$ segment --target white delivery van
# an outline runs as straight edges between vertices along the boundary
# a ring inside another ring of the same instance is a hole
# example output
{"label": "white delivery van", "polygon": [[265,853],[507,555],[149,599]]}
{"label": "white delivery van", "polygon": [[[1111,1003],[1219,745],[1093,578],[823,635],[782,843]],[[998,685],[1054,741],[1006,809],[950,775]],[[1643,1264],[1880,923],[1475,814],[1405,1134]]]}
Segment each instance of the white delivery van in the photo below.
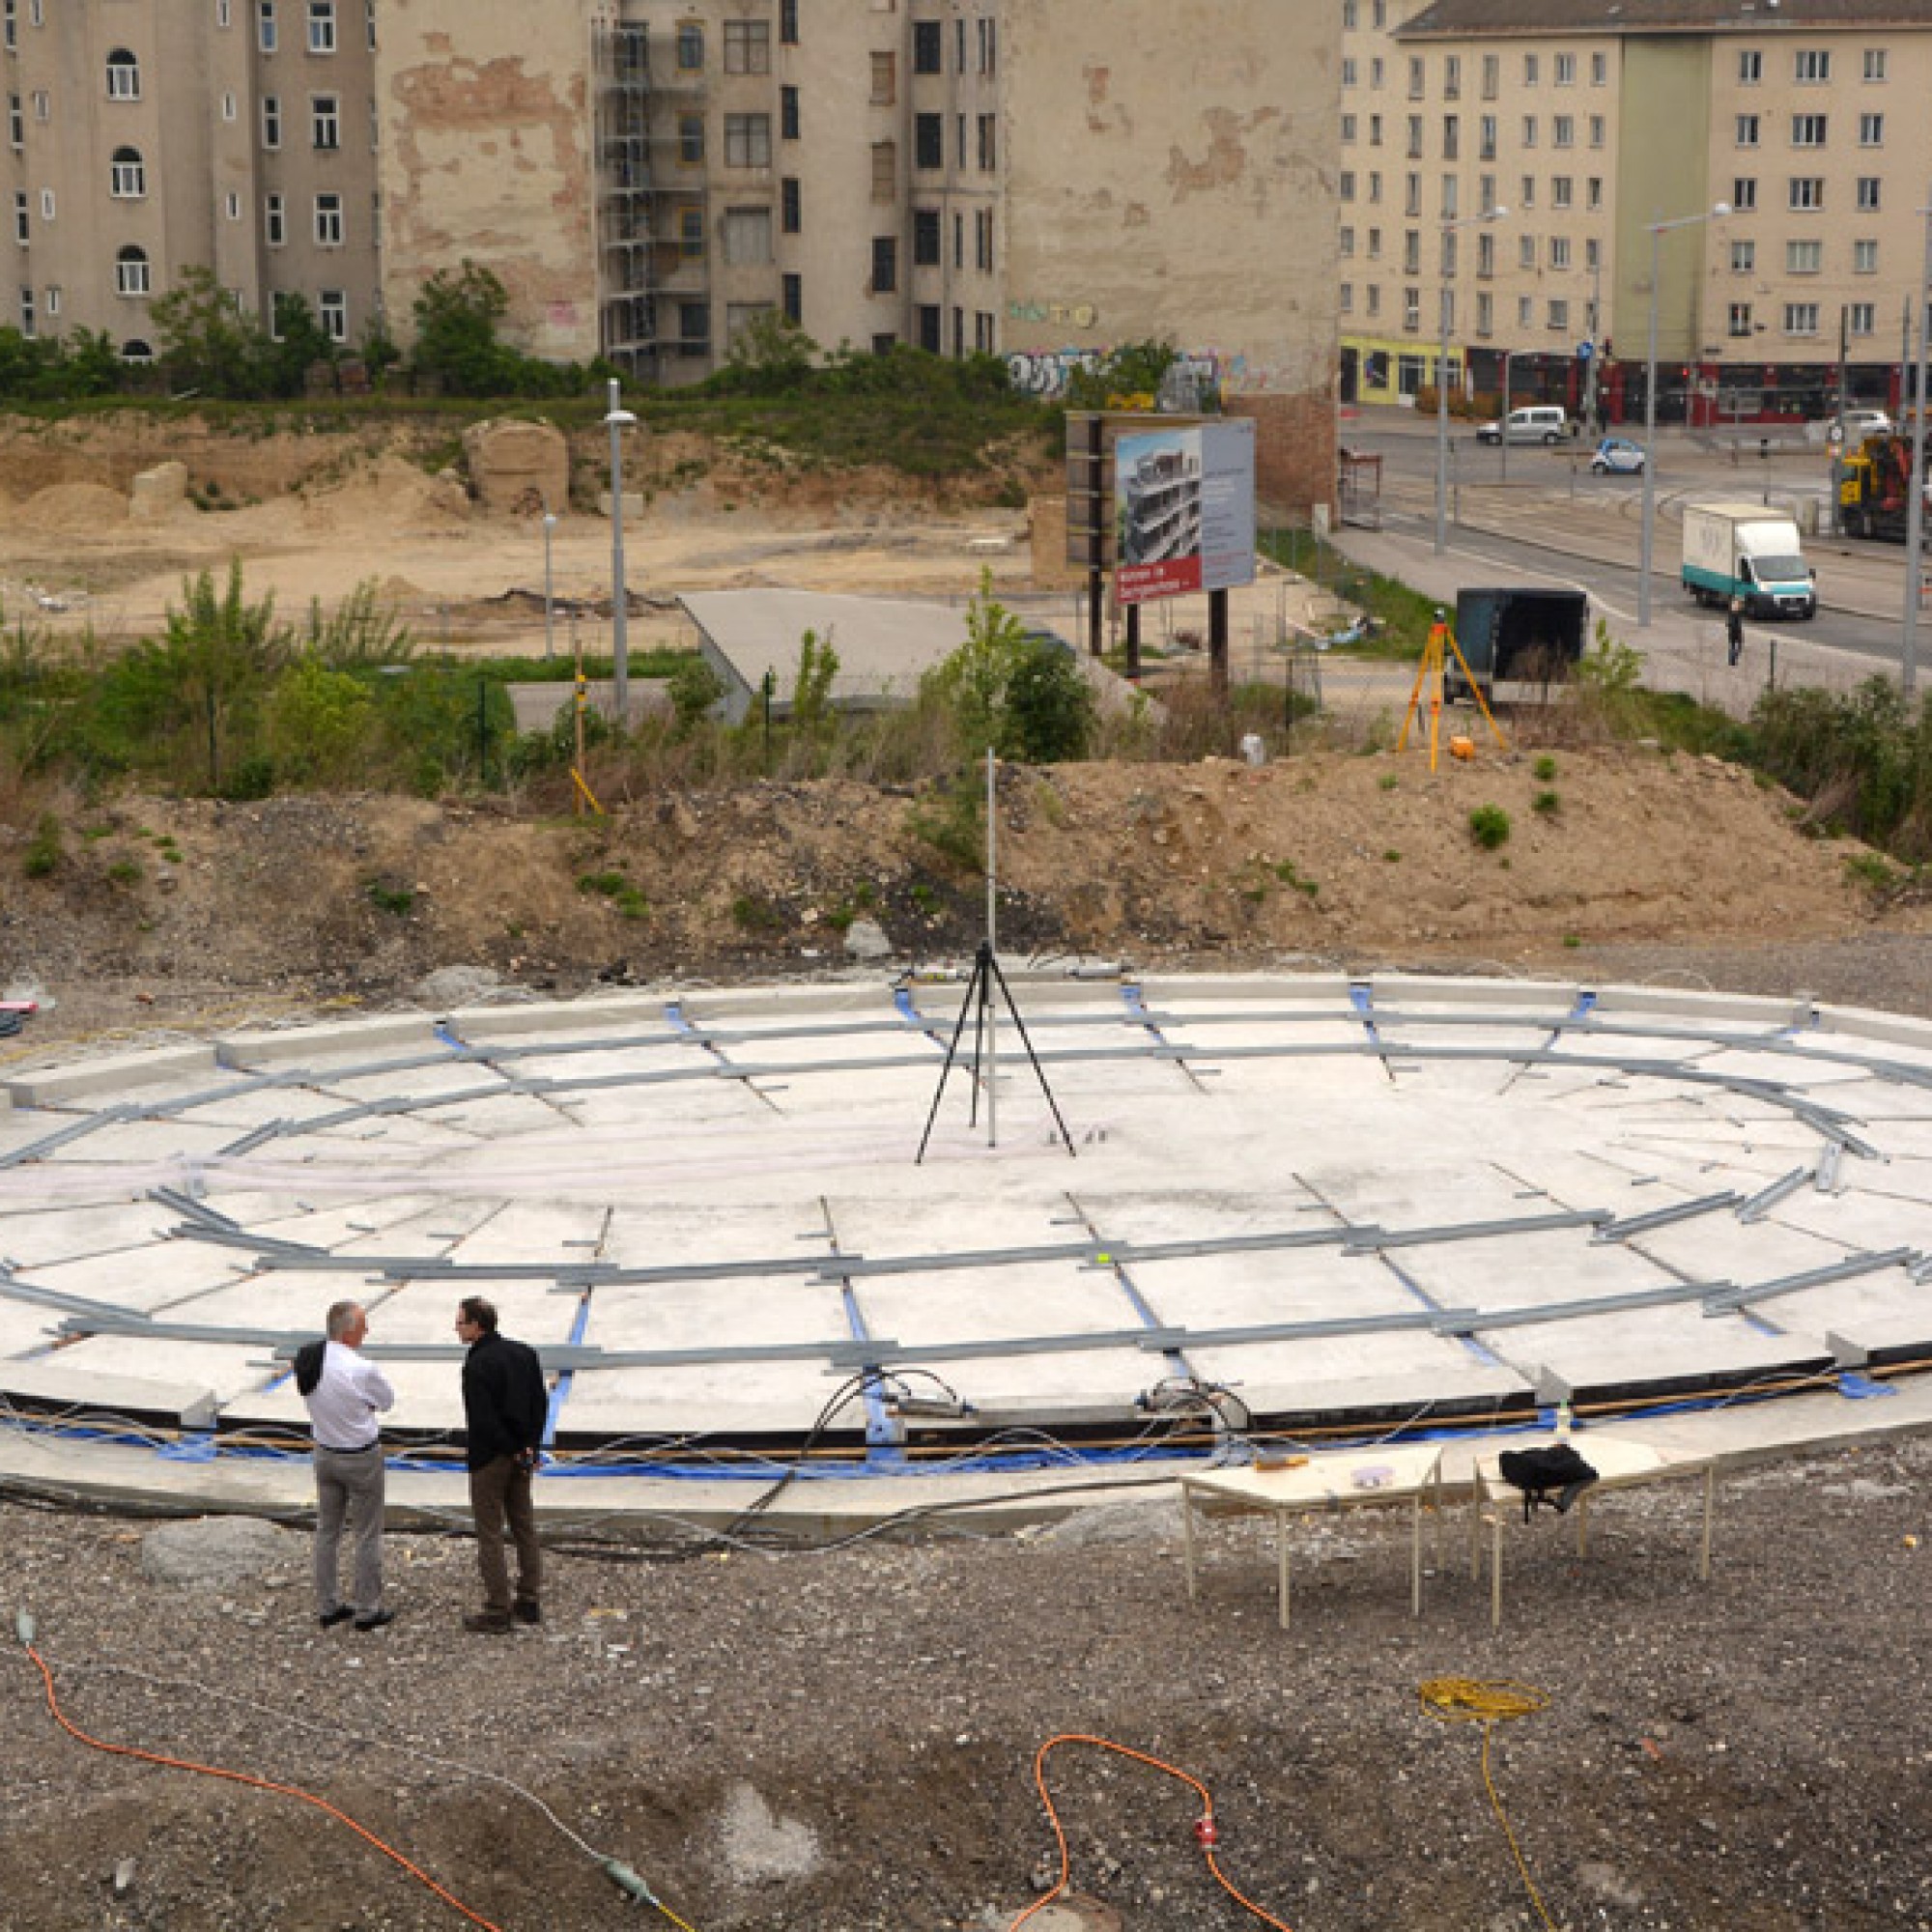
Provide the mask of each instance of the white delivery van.
{"label": "white delivery van", "polygon": [[1684,512],[1682,584],[1699,603],[1726,605],[1736,596],[1752,616],[1814,617],[1817,606],[1815,574],[1803,556],[1802,540],[1794,520],[1761,504],[1717,502],[1687,505]]}

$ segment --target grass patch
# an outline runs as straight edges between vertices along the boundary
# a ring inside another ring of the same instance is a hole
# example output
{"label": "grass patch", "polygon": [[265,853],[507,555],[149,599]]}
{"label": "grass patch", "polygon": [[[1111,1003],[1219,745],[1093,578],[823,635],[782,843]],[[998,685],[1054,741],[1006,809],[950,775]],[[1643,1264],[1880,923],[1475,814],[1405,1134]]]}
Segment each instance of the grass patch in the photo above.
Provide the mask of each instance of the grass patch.
{"label": "grass patch", "polygon": [[413,889],[378,878],[364,880],[363,892],[370,903],[379,911],[397,916],[405,916],[412,910],[416,895]]}
{"label": "grass patch", "polygon": [[1468,816],[1468,828],[1472,840],[1484,850],[1494,851],[1501,847],[1511,836],[1511,823],[1506,811],[1492,803],[1473,808]]}

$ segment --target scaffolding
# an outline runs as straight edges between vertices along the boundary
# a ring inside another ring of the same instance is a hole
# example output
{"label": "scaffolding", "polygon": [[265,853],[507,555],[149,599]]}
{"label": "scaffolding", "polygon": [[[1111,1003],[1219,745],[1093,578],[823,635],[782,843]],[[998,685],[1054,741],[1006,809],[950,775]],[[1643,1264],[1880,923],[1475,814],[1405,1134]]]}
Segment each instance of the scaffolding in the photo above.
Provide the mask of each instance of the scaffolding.
{"label": "scaffolding", "polygon": [[[653,74],[649,27],[643,22],[604,20],[594,28],[597,84],[597,220],[600,263],[600,341],[604,357],[630,376],[647,383],[664,381],[672,358],[710,356],[709,202],[703,182],[703,74],[670,66],[665,73]],[[693,157],[701,164],[694,169],[677,165]],[[685,151],[696,140],[696,157]]]}

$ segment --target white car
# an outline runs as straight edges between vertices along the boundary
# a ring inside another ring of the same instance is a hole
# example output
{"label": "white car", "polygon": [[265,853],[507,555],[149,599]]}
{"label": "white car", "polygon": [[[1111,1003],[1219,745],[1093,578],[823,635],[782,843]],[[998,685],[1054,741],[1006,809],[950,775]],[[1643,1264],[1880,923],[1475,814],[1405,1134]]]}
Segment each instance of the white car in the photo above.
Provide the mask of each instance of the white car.
{"label": "white car", "polygon": [[1825,432],[1827,440],[1834,444],[1839,442],[1841,432],[1847,446],[1855,445],[1871,436],[1891,434],[1893,429],[1892,420],[1885,411],[1859,407],[1845,411],[1842,419],[1842,433],[1840,420],[1835,414],[1830,419]]}
{"label": "white car", "polygon": [[1596,473],[1641,473],[1645,466],[1645,451],[1640,445],[1626,438],[1606,437],[1600,443],[1590,459],[1590,469]]}

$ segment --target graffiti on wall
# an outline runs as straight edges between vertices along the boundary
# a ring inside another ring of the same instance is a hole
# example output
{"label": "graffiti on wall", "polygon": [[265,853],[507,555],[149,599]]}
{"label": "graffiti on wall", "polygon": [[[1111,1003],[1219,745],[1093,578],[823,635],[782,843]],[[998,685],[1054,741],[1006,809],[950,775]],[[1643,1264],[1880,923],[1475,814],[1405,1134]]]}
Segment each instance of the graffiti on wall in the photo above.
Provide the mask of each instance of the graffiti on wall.
{"label": "graffiti on wall", "polygon": [[[1290,389],[1289,372],[1252,361],[1248,357],[1208,349],[1183,352],[1170,368],[1162,384],[1161,404],[1170,409],[1187,411],[1217,409],[1226,394]],[[1018,392],[1046,400],[1064,397],[1075,370],[1098,371],[1114,352],[1112,348],[1067,347],[1056,350],[1010,352],[1006,357],[1010,382]]]}

